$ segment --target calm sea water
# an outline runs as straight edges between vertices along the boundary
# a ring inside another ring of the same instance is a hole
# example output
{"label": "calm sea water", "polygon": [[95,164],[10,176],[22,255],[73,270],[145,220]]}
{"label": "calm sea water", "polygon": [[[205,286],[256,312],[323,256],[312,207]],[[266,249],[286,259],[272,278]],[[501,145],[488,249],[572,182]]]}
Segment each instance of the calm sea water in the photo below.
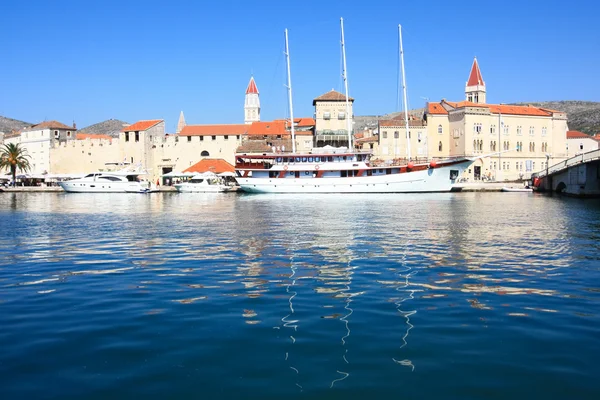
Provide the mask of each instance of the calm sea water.
{"label": "calm sea water", "polygon": [[539,398],[600,399],[600,202],[520,193],[469,193],[418,195],[320,195],[88,194],[1,194],[0,202],[0,399],[67,398],[200,398],[207,399],[356,398],[439,398],[474,399]]}

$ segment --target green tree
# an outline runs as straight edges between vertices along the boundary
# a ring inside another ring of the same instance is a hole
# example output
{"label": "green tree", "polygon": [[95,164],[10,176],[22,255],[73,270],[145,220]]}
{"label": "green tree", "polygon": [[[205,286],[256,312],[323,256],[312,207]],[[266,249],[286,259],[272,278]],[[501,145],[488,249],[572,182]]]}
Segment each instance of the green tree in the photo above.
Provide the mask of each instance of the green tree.
{"label": "green tree", "polygon": [[12,177],[13,186],[16,186],[16,173],[17,169],[26,172],[31,169],[29,161],[30,157],[27,153],[27,150],[18,144],[8,143],[0,146],[0,169],[5,168],[10,170]]}

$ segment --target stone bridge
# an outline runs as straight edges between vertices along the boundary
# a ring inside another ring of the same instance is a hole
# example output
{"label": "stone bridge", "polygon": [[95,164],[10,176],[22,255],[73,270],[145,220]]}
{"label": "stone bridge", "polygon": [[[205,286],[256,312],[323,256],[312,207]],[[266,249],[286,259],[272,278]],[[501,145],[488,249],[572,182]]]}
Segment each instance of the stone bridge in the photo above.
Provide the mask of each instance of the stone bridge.
{"label": "stone bridge", "polygon": [[600,149],[580,154],[554,165],[550,166],[544,171],[532,174],[532,178],[534,185],[539,191],[556,192],[578,197],[600,197]]}

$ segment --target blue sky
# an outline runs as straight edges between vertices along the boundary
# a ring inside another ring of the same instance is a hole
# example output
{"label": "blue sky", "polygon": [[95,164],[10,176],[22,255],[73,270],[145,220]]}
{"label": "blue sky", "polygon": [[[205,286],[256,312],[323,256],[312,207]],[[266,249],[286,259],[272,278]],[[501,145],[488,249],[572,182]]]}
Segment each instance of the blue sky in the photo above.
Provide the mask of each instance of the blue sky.
{"label": "blue sky", "polygon": [[233,1],[112,1],[48,1],[6,0],[0,3],[0,31],[2,59],[0,63],[0,115],[32,122],[54,119],[68,124],[75,120],[79,128],[111,118],[134,122],[141,119],[166,119],[167,132],[174,132],[179,112],[183,110],[188,124],[243,123],[244,92],[252,73],[261,95],[261,120],[269,120],[288,116],[285,86],[284,28],[289,30],[294,109],[295,116],[313,116],[312,99],[332,89],[343,90],[340,74],[339,18],[344,16],[350,96],[355,97],[355,115],[373,115],[396,111],[398,60],[397,25],[402,23],[409,107],[421,107],[426,99],[462,100],[473,57],[477,56],[491,103],[556,100],[600,100],[599,60],[600,56],[600,29],[597,17],[600,6],[593,1],[407,1]]}

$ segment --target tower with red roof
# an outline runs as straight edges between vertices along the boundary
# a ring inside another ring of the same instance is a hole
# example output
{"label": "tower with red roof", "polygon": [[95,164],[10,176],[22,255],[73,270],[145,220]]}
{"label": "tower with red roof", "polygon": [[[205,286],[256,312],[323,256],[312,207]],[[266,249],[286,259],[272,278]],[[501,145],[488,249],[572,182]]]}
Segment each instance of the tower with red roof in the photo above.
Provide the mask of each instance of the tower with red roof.
{"label": "tower with red roof", "polygon": [[470,102],[477,103],[486,103],[486,90],[485,83],[483,80],[477,60],[475,56],[472,66],[470,74],[465,88],[466,100]]}
{"label": "tower with red roof", "polygon": [[245,112],[245,118],[244,120],[245,124],[249,124],[260,121],[260,107],[259,92],[256,85],[255,81],[252,76],[247,87],[245,95],[245,104],[244,108]]}

